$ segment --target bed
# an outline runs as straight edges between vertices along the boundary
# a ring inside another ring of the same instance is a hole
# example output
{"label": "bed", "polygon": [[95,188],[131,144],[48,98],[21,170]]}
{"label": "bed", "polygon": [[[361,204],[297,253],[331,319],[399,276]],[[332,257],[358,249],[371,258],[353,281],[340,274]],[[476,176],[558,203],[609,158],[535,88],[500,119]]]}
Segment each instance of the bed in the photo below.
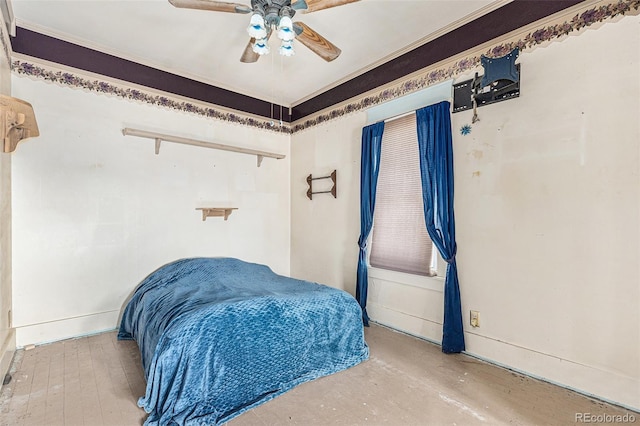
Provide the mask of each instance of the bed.
{"label": "bed", "polygon": [[141,282],[124,308],[118,339],[134,339],[138,343],[147,384],[145,394],[137,404],[150,414],[144,425],[213,425],[222,423],[305,382],[349,368],[368,358],[368,348],[364,340],[361,309],[353,297],[347,293],[327,286],[277,275],[268,267],[231,258],[191,258],[173,262],[158,269]]}

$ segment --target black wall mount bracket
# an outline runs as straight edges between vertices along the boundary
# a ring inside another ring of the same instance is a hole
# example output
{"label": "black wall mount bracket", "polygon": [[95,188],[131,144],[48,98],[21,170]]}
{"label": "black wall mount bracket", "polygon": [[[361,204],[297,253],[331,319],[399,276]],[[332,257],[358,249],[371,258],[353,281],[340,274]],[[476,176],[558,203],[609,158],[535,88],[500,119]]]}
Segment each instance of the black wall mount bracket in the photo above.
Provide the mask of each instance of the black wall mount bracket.
{"label": "black wall mount bracket", "polygon": [[[480,90],[479,84],[483,77],[476,74],[474,78],[453,85],[454,91],[454,98],[453,113],[469,110],[473,108],[473,96],[476,90],[478,91],[476,96],[477,107],[481,107],[487,105],[519,97],[520,93],[520,81],[514,82],[507,80],[498,80]],[[520,64],[516,64],[516,68],[520,73]]]}

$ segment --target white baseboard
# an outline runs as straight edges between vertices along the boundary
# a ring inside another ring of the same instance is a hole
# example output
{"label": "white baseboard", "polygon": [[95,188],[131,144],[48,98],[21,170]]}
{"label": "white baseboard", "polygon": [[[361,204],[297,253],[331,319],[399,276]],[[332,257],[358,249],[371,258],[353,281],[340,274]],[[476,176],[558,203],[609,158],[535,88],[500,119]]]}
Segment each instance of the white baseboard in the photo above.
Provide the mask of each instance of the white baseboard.
{"label": "white baseboard", "polygon": [[[581,364],[568,360],[473,333],[465,332],[466,354],[507,369],[569,389],[591,397],[635,411],[640,411],[640,379]],[[375,303],[369,303],[367,309],[371,320],[402,332],[439,344],[442,338],[442,325],[434,322],[388,308]]]}
{"label": "white baseboard", "polygon": [[18,348],[33,344],[36,345],[43,344],[75,337],[78,337],[114,329],[118,326],[118,322],[120,311],[116,310],[55,321],[20,327],[16,327],[16,343]]}
{"label": "white baseboard", "polygon": [[381,324],[406,333],[432,342],[440,345],[442,340],[442,324],[421,318],[374,303],[367,303],[367,311],[370,318],[374,321]]}
{"label": "white baseboard", "polygon": [[545,381],[567,388],[592,397],[636,411],[640,411],[640,379],[605,370],[595,367],[577,363],[573,361],[521,347],[472,333],[465,332],[466,353],[470,355],[533,377]]}

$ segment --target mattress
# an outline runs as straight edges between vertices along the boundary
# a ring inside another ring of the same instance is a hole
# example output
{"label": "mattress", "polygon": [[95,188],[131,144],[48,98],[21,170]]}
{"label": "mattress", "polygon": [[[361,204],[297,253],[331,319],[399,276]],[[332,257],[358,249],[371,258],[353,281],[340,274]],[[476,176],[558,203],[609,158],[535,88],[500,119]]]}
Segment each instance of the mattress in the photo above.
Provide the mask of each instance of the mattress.
{"label": "mattress", "polygon": [[161,267],[146,278],[137,288],[124,310],[118,337],[122,339],[135,339],[139,347],[147,384],[145,395],[137,403],[149,413],[145,425],[213,425],[222,423],[305,382],[349,368],[368,358],[368,348],[364,339],[361,309],[353,297],[346,292],[320,284],[290,278],[276,274],[268,267],[231,258],[191,258],[177,261]]}

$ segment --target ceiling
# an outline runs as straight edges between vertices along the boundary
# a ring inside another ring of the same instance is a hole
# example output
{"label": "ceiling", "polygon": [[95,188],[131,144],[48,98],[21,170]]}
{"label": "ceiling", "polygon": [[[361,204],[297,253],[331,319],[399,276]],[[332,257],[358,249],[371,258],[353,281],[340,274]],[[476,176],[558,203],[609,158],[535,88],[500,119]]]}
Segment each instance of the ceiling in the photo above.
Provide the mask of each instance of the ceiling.
{"label": "ceiling", "polygon": [[507,4],[511,0],[364,0],[307,14],[298,12],[293,20],[303,22],[339,47],[343,53],[334,62],[326,62],[299,43],[295,43],[296,55],[288,58],[278,55],[275,36],[271,41],[272,52],[255,63],[241,63],[239,59],[249,39],[246,30],[250,15],[175,8],[165,0],[10,0],[17,26],[188,78],[280,105],[294,106],[396,57],[434,38]]}

